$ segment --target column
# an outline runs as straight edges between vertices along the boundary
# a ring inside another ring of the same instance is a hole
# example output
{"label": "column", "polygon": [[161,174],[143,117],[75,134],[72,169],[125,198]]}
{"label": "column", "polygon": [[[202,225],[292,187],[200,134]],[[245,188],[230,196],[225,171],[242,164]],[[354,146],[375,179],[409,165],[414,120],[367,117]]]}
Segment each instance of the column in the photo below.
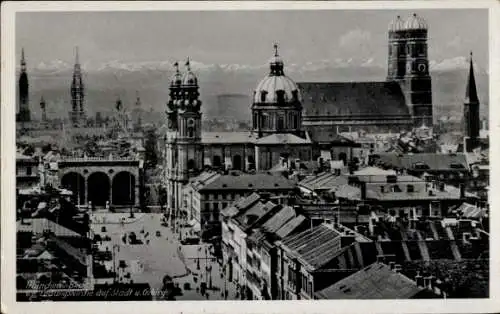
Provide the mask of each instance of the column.
{"label": "column", "polygon": [[256,171],[259,171],[260,169],[260,149],[256,144],[255,149],[255,157],[254,155],[255,167]]}

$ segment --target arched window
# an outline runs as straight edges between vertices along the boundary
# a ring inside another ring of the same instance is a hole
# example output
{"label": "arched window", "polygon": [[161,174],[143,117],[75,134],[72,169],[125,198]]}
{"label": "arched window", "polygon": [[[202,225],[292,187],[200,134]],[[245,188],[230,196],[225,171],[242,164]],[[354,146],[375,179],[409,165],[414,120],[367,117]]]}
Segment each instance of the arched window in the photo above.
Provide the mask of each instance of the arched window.
{"label": "arched window", "polygon": [[276,92],[277,102],[280,103],[284,103],[285,101],[285,91],[283,90],[277,90]]}
{"label": "arched window", "polygon": [[195,170],[195,168],[196,164],[194,159],[189,159],[187,163],[187,166],[188,170]]}
{"label": "arched window", "polygon": [[284,116],[281,114],[279,114],[277,118],[277,130],[281,130],[284,129]]}
{"label": "arched window", "polygon": [[194,137],[194,128],[190,126],[189,128],[188,126],[188,137]]}

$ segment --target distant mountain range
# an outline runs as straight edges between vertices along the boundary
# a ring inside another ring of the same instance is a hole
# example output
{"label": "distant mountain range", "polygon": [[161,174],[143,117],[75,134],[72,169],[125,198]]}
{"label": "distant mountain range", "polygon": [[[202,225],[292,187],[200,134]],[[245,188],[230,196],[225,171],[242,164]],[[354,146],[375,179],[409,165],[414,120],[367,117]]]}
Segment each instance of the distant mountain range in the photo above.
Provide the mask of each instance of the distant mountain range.
{"label": "distant mountain range", "polygon": [[[90,116],[99,111],[105,114],[114,110],[114,104],[117,98],[121,98],[126,108],[133,108],[138,91],[146,111],[163,112],[168,98],[170,78],[173,74],[172,61],[127,63],[116,61],[112,61],[102,64],[83,63],[82,67],[84,71],[84,82],[86,86],[86,110]],[[251,95],[256,85],[268,73],[268,65],[208,64],[191,61],[192,70],[198,75],[204,117],[210,119],[218,117],[231,118],[238,120],[250,120]],[[47,112],[50,117],[68,116],[70,95],[69,88],[71,81],[72,65],[59,60],[49,62],[39,64],[29,70],[31,109],[36,117],[40,116],[40,108],[38,104],[42,94],[47,103]],[[285,73],[297,82],[314,81],[385,81],[386,68],[373,64],[373,59],[363,60],[345,60],[337,59],[299,64],[285,64]],[[435,107],[435,116],[458,116],[462,114],[469,62],[463,56],[438,62],[430,62],[433,84],[433,100]],[[480,97],[482,114],[486,116],[488,112],[488,72],[477,65],[475,67],[476,80]]]}

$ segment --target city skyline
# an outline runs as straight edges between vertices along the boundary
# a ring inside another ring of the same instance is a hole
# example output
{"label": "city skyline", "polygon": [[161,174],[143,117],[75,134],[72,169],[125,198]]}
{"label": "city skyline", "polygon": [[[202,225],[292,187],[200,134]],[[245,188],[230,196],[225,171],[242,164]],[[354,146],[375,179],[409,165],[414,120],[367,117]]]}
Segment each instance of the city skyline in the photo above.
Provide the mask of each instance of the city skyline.
{"label": "city skyline", "polygon": [[[487,10],[446,10],[446,15],[441,15],[443,10],[381,10],[333,11],[237,11],[229,15],[219,11],[191,12],[77,12],[17,13],[16,58],[20,58],[21,48],[25,49],[29,69],[51,70],[71,67],[74,63],[75,47],[79,47],[82,65],[85,70],[99,70],[106,66],[119,67],[123,64],[134,64],[169,67],[174,60],[184,61],[188,56],[193,60],[194,68],[215,64],[224,65],[233,64],[252,67],[264,65],[272,53],[272,46],[276,41],[284,58],[288,65],[303,66],[326,63],[337,66],[387,67],[387,32],[389,23],[399,15],[404,19],[414,12],[422,16],[429,23],[429,56],[431,69],[451,69],[465,67],[471,50],[474,54],[474,60],[478,67],[488,73],[488,19]],[[297,18],[304,23],[292,24]],[[53,51],[54,44],[61,49]],[[188,21],[198,21],[195,25]]]}

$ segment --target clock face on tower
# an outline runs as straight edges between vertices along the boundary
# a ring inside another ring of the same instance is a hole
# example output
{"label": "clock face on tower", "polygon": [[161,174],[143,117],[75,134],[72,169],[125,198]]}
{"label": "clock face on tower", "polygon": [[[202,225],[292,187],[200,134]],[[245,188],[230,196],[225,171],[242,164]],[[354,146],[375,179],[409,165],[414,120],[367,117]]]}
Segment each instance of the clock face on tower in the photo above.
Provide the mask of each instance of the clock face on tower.
{"label": "clock face on tower", "polygon": [[424,64],[422,63],[418,65],[418,71],[422,73],[426,72],[426,64]]}

